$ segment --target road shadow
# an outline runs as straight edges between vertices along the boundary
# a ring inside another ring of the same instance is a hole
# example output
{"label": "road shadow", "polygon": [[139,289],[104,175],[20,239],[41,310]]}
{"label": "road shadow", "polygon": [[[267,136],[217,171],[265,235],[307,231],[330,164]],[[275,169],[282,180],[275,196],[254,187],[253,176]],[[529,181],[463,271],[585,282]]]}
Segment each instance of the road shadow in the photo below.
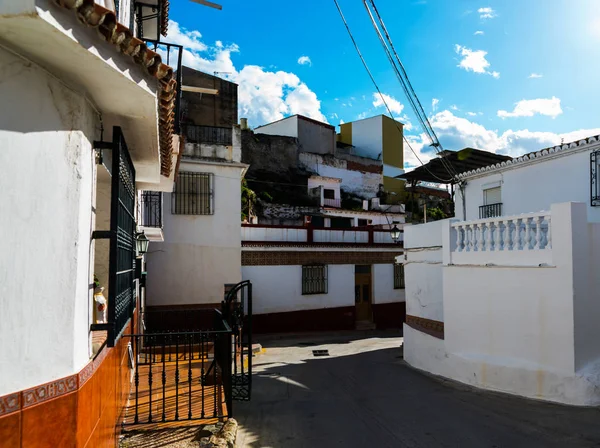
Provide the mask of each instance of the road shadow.
{"label": "road shadow", "polygon": [[[425,375],[409,367],[402,359],[401,338],[377,338],[368,340],[354,339],[341,342],[326,342],[330,356],[312,357],[311,346],[302,347],[296,341],[286,342],[282,340],[264,355],[256,357],[251,402],[234,404],[234,417],[241,423],[240,448],[250,448],[389,447],[585,447],[600,446],[600,411],[595,408],[580,408],[551,404],[488,392]],[[361,352],[349,353],[348,344],[360,344]]]}

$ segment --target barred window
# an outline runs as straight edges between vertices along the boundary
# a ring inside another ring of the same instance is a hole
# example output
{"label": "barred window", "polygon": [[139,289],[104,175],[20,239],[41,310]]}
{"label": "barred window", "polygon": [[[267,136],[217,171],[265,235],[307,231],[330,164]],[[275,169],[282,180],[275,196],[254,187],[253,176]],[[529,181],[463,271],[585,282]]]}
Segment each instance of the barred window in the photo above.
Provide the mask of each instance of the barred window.
{"label": "barred window", "polygon": [[394,267],[394,289],[405,289],[405,285],[404,266],[403,264],[396,264],[395,262]]}
{"label": "barred window", "polygon": [[590,153],[591,171],[590,185],[591,193],[591,206],[600,206],[600,150]]}
{"label": "barred window", "polygon": [[302,267],[302,295],[319,294],[328,294],[328,288],[327,265],[306,265]]}
{"label": "barred window", "polygon": [[179,172],[175,183],[175,187],[171,197],[171,214],[194,215],[212,215],[214,211],[213,197],[214,175],[211,173]]}

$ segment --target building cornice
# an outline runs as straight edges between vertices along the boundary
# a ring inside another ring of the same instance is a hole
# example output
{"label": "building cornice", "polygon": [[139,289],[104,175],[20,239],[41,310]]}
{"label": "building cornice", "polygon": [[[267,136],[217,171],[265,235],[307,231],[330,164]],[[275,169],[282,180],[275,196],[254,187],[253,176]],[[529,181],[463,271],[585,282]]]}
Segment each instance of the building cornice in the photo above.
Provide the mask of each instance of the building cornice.
{"label": "building cornice", "polygon": [[529,165],[531,165],[581,152],[600,149],[600,134],[577,141],[543,149],[539,151],[530,153],[517,158],[459,174],[458,178],[462,180],[474,179],[485,176],[489,174],[499,173]]}

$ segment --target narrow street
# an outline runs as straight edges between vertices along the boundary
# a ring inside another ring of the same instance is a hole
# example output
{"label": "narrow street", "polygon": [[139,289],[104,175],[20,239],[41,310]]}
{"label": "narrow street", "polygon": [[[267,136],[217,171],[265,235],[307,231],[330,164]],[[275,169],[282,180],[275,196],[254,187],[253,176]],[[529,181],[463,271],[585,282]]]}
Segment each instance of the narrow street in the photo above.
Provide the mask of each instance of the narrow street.
{"label": "narrow street", "polygon": [[[355,333],[342,336],[308,336],[274,340],[258,340],[267,351],[255,357],[252,402],[234,404],[234,413],[240,424],[238,443],[239,448],[360,447],[585,447],[600,446],[600,411],[596,409],[567,407],[521,399],[501,394],[481,392],[462,385],[430,377],[412,369],[402,359],[402,338],[396,333]],[[328,350],[330,356],[313,356],[313,350]]]}

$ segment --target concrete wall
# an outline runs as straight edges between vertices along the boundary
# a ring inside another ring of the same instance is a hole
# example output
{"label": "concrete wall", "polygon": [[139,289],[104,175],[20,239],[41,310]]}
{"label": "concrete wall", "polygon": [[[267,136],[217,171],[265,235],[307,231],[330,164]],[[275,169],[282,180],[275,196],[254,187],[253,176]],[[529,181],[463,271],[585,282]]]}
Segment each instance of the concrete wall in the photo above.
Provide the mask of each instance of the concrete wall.
{"label": "concrete wall", "polygon": [[226,145],[203,143],[185,143],[182,156],[189,158],[194,158],[199,159],[203,158],[208,159],[216,159],[221,161],[234,162],[240,162],[242,158],[242,150],[241,129],[237,124],[232,127],[232,145]]}
{"label": "concrete wall", "polygon": [[220,303],[223,297],[225,283],[238,283],[241,279],[241,208],[240,199],[242,167],[224,164],[208,164],[185,159],[181,161],[180,172],[188,171],[210,173],[214,173],[214,215],[175,215],[171,213],[171,195],[164,194],[164,221],[165,241],[161,243],[151,243],[147,257],[147,270],[148,274],[146,302],[148,306],[169,305],[186,305],[208,303]]}
{"label": "concrete wall", "polygon": [[298,115],[293,116],[289,117],[255,128],[255,134],[262,134],[284,136],[299,138],[299,134]]}
{"label": "concrete wall", "polygon": [[303,152],[308,152],[322,154],[333,154],[336,146],[336,137],[335,128],[325,124],[321,124],[312,120],[308,120],[303,118],[298,118],[298,138],[300,145],[300,150]]}
{"label": "concrete wall", "polygon": [[[479,206],[483,205],[483,189],[496,185],[501,185],[502,205],[502,215],[512,215],[543,210],[549,210],[551,204],[571,201],[587,203],[588,221],[595,222],[600,222],[600,207],[590,207],[590,150],[600,148],[600,143],[588,149],[580,152],[576,149],[558,153],[544,157],[538,161],[534,160],[522,165],[499,172],[493,172],[480,177],[468,179],[465,191],[466,205],[466,220],[479,219]],[[457,188],[456,211],[458,218],[464,219],[461,192]]]}
{"label": "concrete wall", "polygon": [[216,76],[204,73],[185,66],[182,69],[183,84],[188,86],[201,87],[219,90],[218,95],[214,95],[189,92],[183,92],[181,106],[182,110],[183,122],[188,122],[199,125],[222,127],[229,127],[238,124],[238,88],[237,84],[230,82]]}
{"label": "concrete wall", "polygon": [[[414,366],[476,386],[541,399],[580,405],[596,405],[600,403],[600,350],[596,342],[600,336],[597,321],[600,311],[597,298],[598,282],[593,266],[599,259],[598,224],[587,224],[586,204],[564,203],[551,205],[551,245],[544,249],[518,249],[503,245],[491,250],[484,245],[475,245],[466,252],[472,254],[471,263],[457,255],[464,252],[456,244],[457,236],[448,220],[405,228],[407,304],[408,314],[444,321],[445,329],[444,340],[437,340],[405,325],[405,359]],[[430,256],[427,264],[443,262],[441,270],[417,264],[415,243],[419,239],[421,244],[442,244],[442,257],[435,260]],[[421,303],[415,293],[433,284],[437,286],[427,297],[436,298],[435,302]],[[540,251],[551,251],[550,264],[539,265],[533,255]],[[443,317],[431,312],[442,303]],[[479,253],[488,255],[485,262],[477,262]],[[441,298],[439,285],[440,277],[442,281]]]}
{"label": "concrete wall", "polygon": [[288,265],[286,266],[242,266],[242,275],[245,280],[251,280],[253,285],[253,312],[257,314],[286,312],[327,308],[354,306],[354,265],[328,265],[328,294],[302,295],[302,267],[297,265]]}
{"label": "concrete wall", "polygon": [[90,264],[92,246],[90,241],[93,224],[92,210],[96,167],[91,143],[96,137],[97,115],[83,98],[34,65],[0,49],[0,95],[7,106],[0,110],[0,163],[3,168],[0,180],[0,231],[2,238],[0,258],[0,337],[3,346],[0,361],[0,396],[34,386],[78,372],[89,359],[89,325],[90,321],[92,268]]}

